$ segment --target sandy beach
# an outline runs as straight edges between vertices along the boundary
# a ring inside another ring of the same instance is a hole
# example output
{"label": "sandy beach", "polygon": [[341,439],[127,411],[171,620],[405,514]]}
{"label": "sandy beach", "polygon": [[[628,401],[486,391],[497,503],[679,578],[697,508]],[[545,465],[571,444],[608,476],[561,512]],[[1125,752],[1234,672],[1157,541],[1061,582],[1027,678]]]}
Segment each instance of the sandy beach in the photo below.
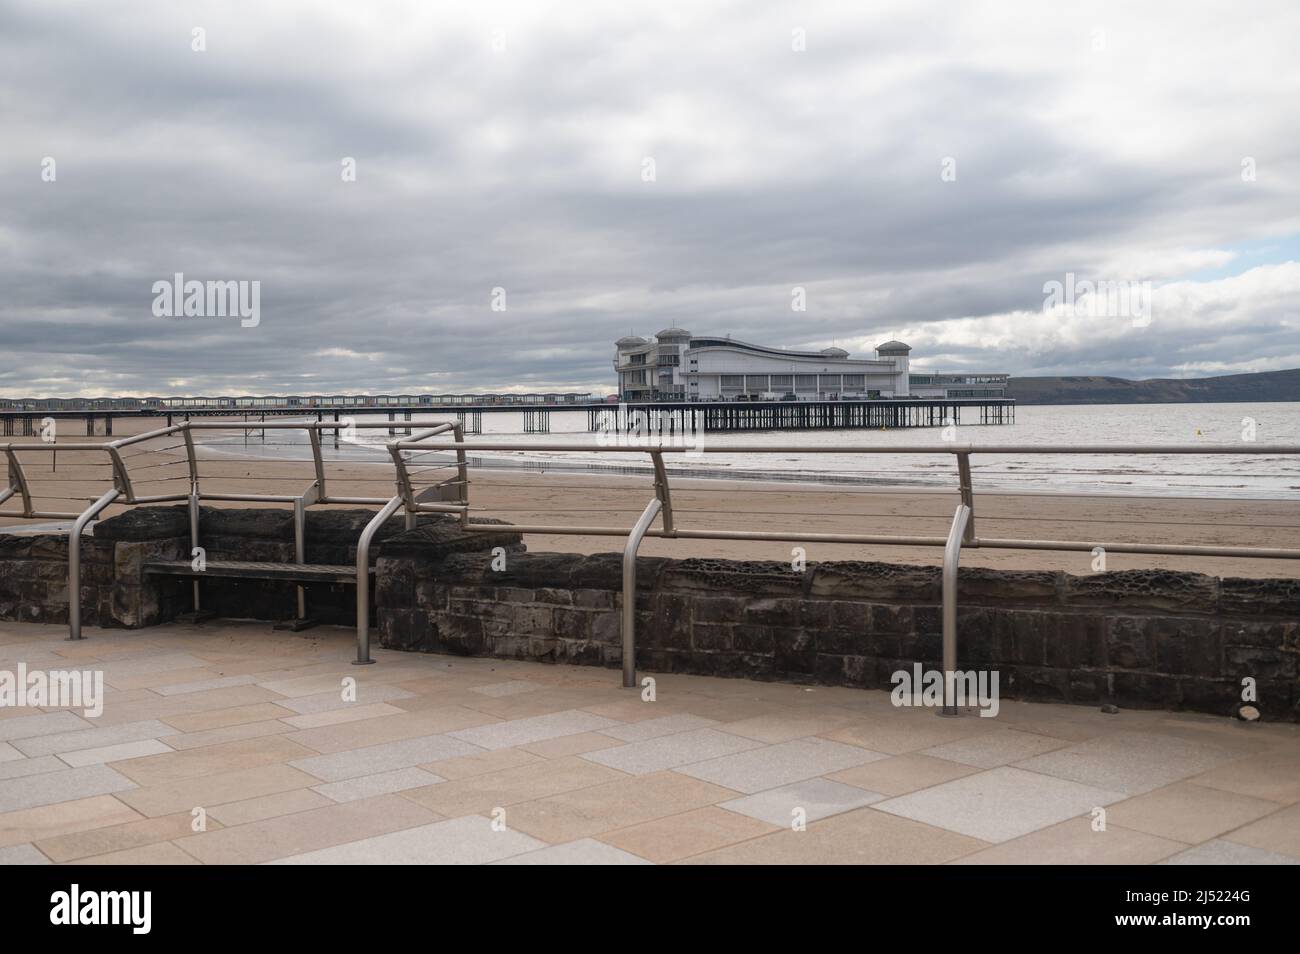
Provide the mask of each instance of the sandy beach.
{"label": "sandy beach", "polygon": [[[1294,547],[1300,525],[1300,501],[1092,496],[988,492],[975,495],[976,532],[979,537],[1072,540],[1099,544],[1143,541],[1170,544]],[[862,533],[944,537],[958,501],[957,494],[825,485],[675,478],[670,481],[677,529],[762,531],[780,533]],[[562,473],[535,470],[471,469],[470,500],[474,518],[494,517],[516,524],[629,529],[654,492],[650,477]],[[201,453],[200,479],[203,492],[295,495],[304,492],[314,479],[309,461],[241,458],[242,439],[225,432],[209,432],[201,439],[224,445]],[[61,451],[56,463],[48,453],[25,453],[22,460],[40,509],[76,513],[111,485],[106,453]],[[189,490],[183,451],[174,435],[123,450],[138,495],[182,494]],[[1296,577],[1300,572],[1294,561],[1107,554],[1107,570],[1162,566],[1225,576]],[[790,561],[796,543],[648,538],[640,551],[646,555]],[[1061,570],[1082,575],[1093,571],[1091,552],[964,549],[963,566]],[[394,491],[391,464],[336,460],[326,448],[329,494],[388,499]],[[943,553],[936,547],[813,544],[804,547],[807,561],[858,559],[937,565]],[[597,552],[621,550],[620,538],[593,534],[529,534],[525,540],[530,551]],[[151,430],[163,421],[118,419],[114,439]],[[448,470],[422,472],[418,478],[429,482],[447,476]],[[111,440],[61,434],[64,443]],[[35,523],[3,515],[0,527]],[[1,509],[11,514],[18,505],[12,499]]]}

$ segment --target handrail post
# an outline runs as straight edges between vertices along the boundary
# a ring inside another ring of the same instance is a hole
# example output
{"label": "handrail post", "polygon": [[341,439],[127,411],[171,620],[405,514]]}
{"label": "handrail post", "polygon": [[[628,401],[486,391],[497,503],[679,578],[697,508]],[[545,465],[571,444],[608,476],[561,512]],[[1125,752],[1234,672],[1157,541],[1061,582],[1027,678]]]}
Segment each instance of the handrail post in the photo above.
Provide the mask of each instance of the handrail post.
{"label": "handrail post", "polygon": [[[200,547],[200,523],[201,509],[197,478],[192,478],[191,491],[187,502],[190,528],[191,548],[190,555],[192,560],[195,555],[195,550]],[[192,581],[192,597],[194,621],[198,622],[202,613],[201,600],[201,584],[197,575]]]}
{"label": "handrail post", "polygon": [[968,544],[974,543],[975,537],[974,503],[970,464],[970,451],[957,452],[957,458],[959,478],[959,489],[962,502],[970,511],[969,516],[963,536],[963,541]]}
{"label": "handrail post", "polygon": [[323,498],[328,496],[325,471],[319,429],[309,427],[307,431],[312,454],[313,464],[316,477],[316,486],[319,496]]}
{"label": "handrail post", "polygon": [[353,665],[366,665],[374,662],[369,653],[369,552],[371,541],[377,531],[404,503],[401,495],[393,497],[372,519],[363,531],[357,545],[357,659],[353,661]]}
{"label": "handrail post", "polygon": [[957,599],[958,565],[966,530],[971,514],[970,508],[964,502],[956,510],[945,548],[942,575],[942,615],[943,633],[942,637],[943,673],[943,704],[940,715],[955,716],[959,714],[955,690],[957,659]]}
{"label": "handrail post", "polygon": [[81,633],[80,566],[80,546],[81,536],[88,522],[121,495],[121,491],[115,487],[102,495],[78,516],[70,532],[68,543],[68,598],[69,640],[79,640],[83,638]]}
{"label": "handrail post", "polygon": [[13,450],[12,445],[8,444],[5,449],[8,462],[9,484],[22,498],[24,518],[30,518],[33,513],[32,497],[25,473],[17,453]]}
{"label": "handrail post", "polygon": [[636,562],[640,543],[663,506],[661,500],[657,497],[649,502],[630,533],[624,550],[623,565],[622,648],[623,688],[632,688],[636,687],[635,636],[636,582],[637,577]]}
{"label": "handrail post", "polygon": [[[467,527],[469,522],[469,495],[467,457],[463,447],[458,447],[456,452],[457,460],[457,473],[459,484],[459,502],[462,506],[460,521],[462,528]],[[457,445],[464,444],[464,427],[462,423],[457,422],[453,424],[453,438]]]}
{"label": "handrail post", "polygon": [[673,514],[671,495],[668,478],[661,451],[650,451],[655,474],[655,489],[656,495],[663,505],[663,529],[668,536],[674,535]]}
{"label": "handrail post", "polygon": [[[305,501],[302,495],[296,497],[293,503],[294,534],[295,540],[295,560],[300,564],[306,564],[305,539]],[[302,622],[307,619],[306,602],[306,590],[304,585],[299,584],[296,588],[297,604],[297,621]]]}
{"label": "handrail post", "polygon": [[[186,455],[186,460],[193,494],[196,498],[200,498],[199,479],[196,450],[192,430],[188,421],[181,425]],[[194,545],[198,545],[196,538]]]}

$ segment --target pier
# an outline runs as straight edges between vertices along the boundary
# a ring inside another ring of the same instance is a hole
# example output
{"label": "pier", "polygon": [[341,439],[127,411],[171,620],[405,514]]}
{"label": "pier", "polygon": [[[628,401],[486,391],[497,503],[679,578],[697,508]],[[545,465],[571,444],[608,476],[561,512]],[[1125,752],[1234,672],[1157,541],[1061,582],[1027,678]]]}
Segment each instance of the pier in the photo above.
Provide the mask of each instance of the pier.
{"label": "pier", "polygon": [[942,398],[766,402],[727,401],[614,404],[593,401],[538,403],[433,404],[419,398],[368,398],[372,403],[333,403],[327,398],[274,398],[259,404],[226,403],[232,399],[155,399],[163,403],[130,405],[133,399],[116,399],[122,406],[105,407],[99,402],[59,402],[57,406],[31,407],[29,402],[0,402],[0,436],[39,437],[45,418],[54,419],[61,433],[67,433],[65,421],[83,420],[86,436],[112,436],[115,417],[164,419],[168,426],[181,421],[214,417],[246,422],[292,416],[344,424],[349,417],[386,414],[398,432],[397,420],[410,421],[417,414],[456,418],[470,434],[482,433],[483,414],[520,414],[520,432],[534,434],[551,433],[551,413],[585,410],[589,432],[638,430],[645,433],[714,432],[839,429],[895,429],[967,424],[1010,424],[1015,422],[1015,400],[1006,398],[948,399]]}
{"label": "pier", "polygon": [[645,433],[714,432],[835,429],[893,429],[967,424],[1010,424],[1015,422],[1015,402],[1011,399],[922,399],[912,400],[751,402],[695,402],[609,405],[587,408],[589,431],[636,431]]}

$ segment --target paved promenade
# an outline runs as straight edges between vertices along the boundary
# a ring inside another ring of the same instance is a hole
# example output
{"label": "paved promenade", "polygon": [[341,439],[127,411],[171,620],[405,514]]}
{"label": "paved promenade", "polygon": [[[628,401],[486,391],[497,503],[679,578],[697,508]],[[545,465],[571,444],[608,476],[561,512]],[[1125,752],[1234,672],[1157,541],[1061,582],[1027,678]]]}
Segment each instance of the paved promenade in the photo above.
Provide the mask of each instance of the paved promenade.
{"label": "paved promenade", "polygon": [[1163,863],[1300,864],[1300,725],[1248,725],[1206,716],[1003,702],[998,718],[939,718],[933,710],[894,708],[887,693],[655,674],[655,702],[620,687],[618,672],[585,668],[376,651],[377,665],[354,668],[352,632],[328,627],[299,634],[273,632],[267,623],[171,625],[140,631],[88,630],[85,643],[69,643],[64,627],[0,622],[0,671],[81,669],[104,673],[103,714],[87,719],[80,710],[0,709],[0,863],[918,863]]}

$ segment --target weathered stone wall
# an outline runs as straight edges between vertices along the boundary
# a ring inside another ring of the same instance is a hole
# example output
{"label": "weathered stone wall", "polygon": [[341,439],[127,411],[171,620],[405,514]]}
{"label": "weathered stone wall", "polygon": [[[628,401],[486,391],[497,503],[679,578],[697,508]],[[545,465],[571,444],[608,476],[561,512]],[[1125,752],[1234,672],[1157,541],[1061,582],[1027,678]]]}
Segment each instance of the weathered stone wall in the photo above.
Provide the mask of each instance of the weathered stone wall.
{"label": "weathered stone wall", "polygon": [[[1268,719],[1296,719],[1300,691],[1300,581],[1225,579],[1162,571],[1129,571],[1081,577],[1051,572],[1014,572],[969,568],[959,574],[959,668],[998,670],[1003,694],[1011,698],[1188,709],[1226,714],[1240,701],[1243,677],[1257,680],[1260,707]],[[642,669],[889,689],[891,674],[919,662],[929,668],[941,665],[941,577],[939,569],[866,562],[823,563],[798,574],[782,563],[642,558],[638,564],[637,629],[638,664]],[[498,572],[482,554],[452,555],[425,562],[417,549],[387,554],[380,564],[378,611],[380,642],[387,647],[610,666],[620,665],[621,555],[514,554]]]}
{"label": "weathered stone wall", "polygon": [[[1227,579],[1160,571],[1130,571],[1089,576],[967,568],[959,574],[959,668],[997,671],[1004,696],[1078,703],[1179,708],[1226,714],[1240,701],[1243,678],[1255,679],[1261,712],[1269,719],[1300,719],[1300,580]],[[891,674],[917,663],[937,669],[941,658],[941,579],[939,569],[868,562],[822,563],[796,573],[783,563],[643,558],[638,562],[638,664],[642,669],[889,689]],[[464,533],[452,518],[439,515],[406,532],[397,516],[377,534],[374,608],[379,644],[392,648],[612,666],[621,665],[621,556],[524,553],[520,535],[504,524],[498,533]],[[83,541],[82,617],[88,625],[140,627],[165,622],[191,607],[189,578],[144,576],[146,562],[190,558],[186,508],[149,506],[103,521]],[[0,618],[59,623],[67,621],[67,541],[64,535],[0,536]],[[286,509],[203,509],[201,538],[209,560],[294,561],[292,516]],[[286,619],[296,610],[294,585],[208,578],[204,582],[204,607],[228,617]],[[306,540],[309,563],[354,564],[356,543],[372,510],[308,511]],[[355,618],[355,587],[312,585],[308,597],[311,617],[350,626]]]}
{"label": "weathered stone wall", "polygon": [[[192,608],[191,578],[145,575],[143,566],[150,561],[191,559],[189,518],[186,506],[133,508],[97,524],[82,540],[82,612],[85,625],[137,627],[163,623]],[[66,534],[0,535],[0,619],[66,623],[68,616],[67,538]],[[290,563],[296,561],[292,512],[279,508],[233,509],[204,507],[200,512],[200,540],[209,561],[257,561]],[[203,608],[223,617],[281,620],[296,616],[296,585],[292,583],[207,577],[202,580]],[[355,565],[357,540],[375,512],[362,509],[307,511],[305,529],[306,559],[310,563]],[[308,584],[307,589],[308,614],[319,622],[355,624],[356,589],[346,584]],[[443,516],[421,517],[411,539],[418,542],[422,533],[434,533],[450,553],[455,521]],[[407,532],[399,515],[377,531],[371,553],[378,558],[388,541]],[[475,534],[460,544],[460,549],[493,545],[483,534]],[[440,552],[435,545],[424,554],[429,558]],[[517,533],[506,542],[519,548]]]}
{"label": "weathered stone wall", "polygon": [[[147,560],[178,559],[188,552],[187,522],[184,537],[175,535],[170,521],[137,517],[133,533],[106,520],[100,527],[107,527],[104,533],[81,538],[81,606],[84,625],[137,627],[152,625],[174,617],[180,610],[175,588],[161,586],[142,572]],[[7,535],[0,535],[0,619],[34,622],[66,623],[68,619],[68,538],[66,534]]]}

